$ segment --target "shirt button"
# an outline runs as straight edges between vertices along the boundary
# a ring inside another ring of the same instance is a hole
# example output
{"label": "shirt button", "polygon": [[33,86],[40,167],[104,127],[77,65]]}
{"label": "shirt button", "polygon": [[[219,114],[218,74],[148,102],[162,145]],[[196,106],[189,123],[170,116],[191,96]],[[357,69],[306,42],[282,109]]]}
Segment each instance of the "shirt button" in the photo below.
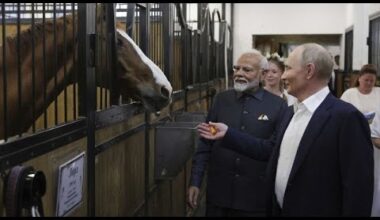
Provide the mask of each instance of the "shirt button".
{"label": "shirt button", "polygon": [[241,126],[241,130],[245,130],[245,126],[243,126],[245,125]]}
{"label": "shirt button", "polygon": [[244,110],[243,113],[244,114],[248,114],[248,111]]}

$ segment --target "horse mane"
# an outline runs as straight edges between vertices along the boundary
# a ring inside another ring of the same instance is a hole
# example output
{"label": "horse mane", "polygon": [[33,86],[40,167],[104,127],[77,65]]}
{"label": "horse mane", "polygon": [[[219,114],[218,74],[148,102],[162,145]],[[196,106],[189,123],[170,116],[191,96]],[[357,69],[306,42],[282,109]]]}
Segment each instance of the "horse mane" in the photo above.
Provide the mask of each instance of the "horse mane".
{"label": "horse mane", "polygon": [[[45,23],[39,22],[34,24],[34,34],[32,30],[32,24],[26,29],[21,31],[19,35],[20,41],[21,59],[24,59],[29,53],[32,49],[31,39],[34,39],[35,45],[36,47],[38,43],[42,43],[43,41],[44,31],[45,33],[45,37],[49,36],[49,34],[53,35],[54,29],[54,24],[52,19],[45,19]],[[7,53],[17,53],[17,43],[18,39],[17,34],[13,34],[6,37]],[[56,31],[64,29],[59,27],[63,26],[65,22],[67,26],[72,24],[73,18],[71,14],[65,17],[63,16],[56,19],[56,23],[55,27]]]}

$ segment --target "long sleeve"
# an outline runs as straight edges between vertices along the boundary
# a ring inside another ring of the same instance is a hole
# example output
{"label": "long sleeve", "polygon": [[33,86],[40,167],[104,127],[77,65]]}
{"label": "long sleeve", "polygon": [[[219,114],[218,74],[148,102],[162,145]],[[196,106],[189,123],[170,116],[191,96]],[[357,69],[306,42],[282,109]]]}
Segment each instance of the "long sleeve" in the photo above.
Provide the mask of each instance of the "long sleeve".
{"label": "long sleeve", "polygon": [[[238,152],[252,158],[256,160],[264,161],[268,161],[272,152],[273,148],[276,143],[277,136],[282,119],[283,118],[278,118],[276,124],[275,130],[269,139],[264,139],[253,136],[246,133],[241,132],[236,129],[232,128],[228,128],[225,137],[223,138],[223,142],[222,146]],[[284,103],[280,110],[281,112],[278,116],[283,117],[285,112],[288,106]]]}
{"label": "long sleeve", "polygon": [[[193,156],[192,161],[192,165],[190,181],[190,185],[200,187],[202,182],[203,177],[209,161],[213,141],[210,141],[203,138],[199,138],[196,151]],[[211,109],[210,109],[206,118],[206,122],[211,121],[216,121],[217,119],[217,114],[216,112],[218,99],[218,95],[214,96],[214,101]]]}

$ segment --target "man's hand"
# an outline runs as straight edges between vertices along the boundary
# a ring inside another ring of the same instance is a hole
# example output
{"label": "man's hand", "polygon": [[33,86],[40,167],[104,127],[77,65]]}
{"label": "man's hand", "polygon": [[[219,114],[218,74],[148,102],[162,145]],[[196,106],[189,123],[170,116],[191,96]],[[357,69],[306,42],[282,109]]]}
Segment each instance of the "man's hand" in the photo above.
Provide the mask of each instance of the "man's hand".
{"label": "man's hand", "polygon": [[202,123],[197,126],[197,130],[198,130],[200,136],[206,139],[212,140],[216,140],[220,139],[224,137],[228,128],[228,126],[222,123],[217,123],[209,122],[208,124],[206,123]]}
{"label": "man's hand", "polygon": [[197,207],[198,195],[199,197],[200,189],[198,187],[194,186],[190,186],[188,190],[188,203],[191,208],[194,209]]}

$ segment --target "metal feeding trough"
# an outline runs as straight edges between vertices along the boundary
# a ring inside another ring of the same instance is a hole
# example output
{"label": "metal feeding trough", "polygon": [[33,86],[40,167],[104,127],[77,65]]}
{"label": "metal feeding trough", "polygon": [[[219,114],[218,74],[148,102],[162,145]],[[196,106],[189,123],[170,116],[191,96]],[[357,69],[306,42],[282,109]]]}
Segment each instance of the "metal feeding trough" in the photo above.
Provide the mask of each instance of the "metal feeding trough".
{"label": "metal feeding trough", "polygon": [[201,122],[205,122],[206,114],[204,113],[195,112],[193,113],[186,112],[179,114],[173,115],[174,121],[165,122],[156,126],[155,129],[155,179],[172,179],[176,177],[183,168],[187,161],[193,154],[197,143],[198,135],[195,127]]}

